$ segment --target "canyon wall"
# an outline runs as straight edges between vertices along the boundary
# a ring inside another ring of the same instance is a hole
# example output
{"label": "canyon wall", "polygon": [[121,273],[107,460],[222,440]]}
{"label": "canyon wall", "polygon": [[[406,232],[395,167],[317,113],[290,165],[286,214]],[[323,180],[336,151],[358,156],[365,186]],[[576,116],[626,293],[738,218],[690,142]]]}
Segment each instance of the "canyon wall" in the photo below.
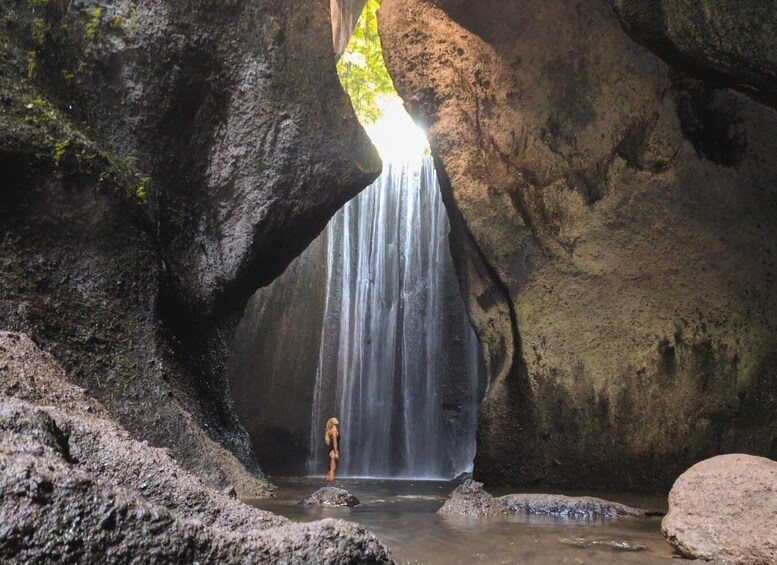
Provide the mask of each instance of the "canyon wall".
{"label": "canyon wall", "polygon": [[692,463],[715,454],[737,451],[777,458],[777,287],[775,283],[777,188],[777,115],[774,104],[775,2],[663,2],[528,0],[514,2],[449,0],[383,0],[378,18],[387,67],[408,110],[427,130],[452,222],[451,243],[468,309],[483,346],[490,384],[480,409],[475,476],[490,483],[531,484],[663,490]]}
{"label": "canyon wall", "polygon": [[225,375],[226,354],[241,312],[255,288],[272,280],[322,229],[331,215],[379,174],[380,163],[337,80],[328,2],[318,0],[290,3],[279,0],[106,1],[13,0],[0,6],[0,164],[5,178],[0,186],[0,328],[25,332],[63,365],[70,380],[88,390],[136,437],[170,450],[179,463],[214,485],[232,484],[242,495],[261,495],[267,491],[245,433],[234,412]]}

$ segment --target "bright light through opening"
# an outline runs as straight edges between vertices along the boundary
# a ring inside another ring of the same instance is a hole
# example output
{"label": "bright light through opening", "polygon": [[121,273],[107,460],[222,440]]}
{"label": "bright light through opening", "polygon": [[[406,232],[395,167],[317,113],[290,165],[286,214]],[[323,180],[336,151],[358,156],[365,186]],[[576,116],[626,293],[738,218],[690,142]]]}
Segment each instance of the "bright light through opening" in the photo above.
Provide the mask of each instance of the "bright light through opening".
{"label": "bright light through opening", "polygon": [[429,145],[424,132],[412,119],[403,106],[401,99],[397,96],[387,96],[380,99],[380,118],[374,123],[365,126],[366,131],[379,153],[384,164],[395,163],[401,163],[420,159],[425,155],[429,155]]}

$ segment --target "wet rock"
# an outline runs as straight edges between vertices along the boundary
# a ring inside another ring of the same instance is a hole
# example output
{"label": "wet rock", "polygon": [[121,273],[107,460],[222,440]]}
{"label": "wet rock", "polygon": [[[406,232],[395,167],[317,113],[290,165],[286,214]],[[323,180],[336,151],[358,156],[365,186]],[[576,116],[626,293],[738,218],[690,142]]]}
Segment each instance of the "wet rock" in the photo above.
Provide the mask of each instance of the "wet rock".
{"label": "wet rock", "polygon": [[503,515],[509,513],[506,505],[485,491],[482,484],[471,479],[467,479],[453,491],[449,497],[438,511],[438,514],[456,514],[468,516],[479,517],[498,515]]}
{"label": "wet rock", "polygon": [[[262,562],[306,563],[318,559],[326,563],[347,562],[391,563],[388,550],[371,534],[356,524],[332,520],[303,525],[241,503],[227,493],[219,492],[179,466],[166,449],[155,448],[136,440],[110,417],[108,409],[62,378],[62,371],[24,335],[0,333],[0,355],[9,360],[6,366],[17,367],[22,357],[29,372],[4,372],[0,379],[0,561],[27,562],[125,562],[129,561],[225,563]],[[16,356],[8,356],[11,348],[21,353]]]}
{"label": "wet rock", "polygon": [[777,563],[777,462],[765,458],[741,454],[714,457],[696,464],[678,478],[669,494],[669,510],[662,523],[662,530],[668,542],[682,555],[689,558],[721,561],[733,564],[758,564]]}
{"label": "wet rock", "polygon": [[531,514],[542,514],[575,518],[602,518],[625,517],[637,517],[645,515],[645,511],[595,497],[576,497],[548,494],[521,494],[517,495],[508,495],[499,498],[507,506],[511,512]]}
{"label": "wet rock", "polygon": [[454,490],[438,513],[443,514],[457,514],[476,517],[519,514],[546,515],[580,519],[627,517],[639,517],[645,515],[645,511],[594,497],[573,497],[561,495],[539,494],[513,494],[500,497],[494,497],[485,491],[481,483],[468,479]]}
{"label": "wet rock", "polygon": [[334,506],[340,506],[353,507],[359,505],[360,501],[353,495],[344,489],[336,487],[323,487],[301,501],[300,504],[307,506],[315,505]]}
{"label": "wet rock", "polygon": [[712,0],[696,2],[642,1],[492,0],[383,0],[378,18],[388,71],[410,114],[427,129],[451,220],[452,253],[472,321],[483,347],[489,383],[479,414],[474,477],[489,484],[550,484],[565,487],[667,490],[683,470],[712,453],[743,451],[773,457],[777,412],[773,408],[777,368],[777,288],[775,276],[777,201],[759,187],[777,185],[777,111],[747,95],[723,88],[707,74],[686,74],[679,56],[659,58],[624,29],[627,8],[644,14],[704,67],[728,67],[730,82],[775,82],[774,4],[751,0],[736,3]]}
{"label": "wet rock", "polygon": [[[28,333],[67,366],[68,377],[91,392],[135,437],[169,448],[179,463],[219,489],[231,484],[243,496],[265,496],[269,490],[230,399],[224,367],[235,324],[251,293],[274,278],[319,233],[331,215],[377,176],[381,164],[337,79],[332,47],[332,29],[327,6],[315,0],[236,0],[187,4],[157,0],[139,4],[122,0],[90,0],[76,10],[61,2],[0,2],[0,167],[4,172],[0,203],[0,328]],[[34,53],[34,76],[29,76],[26,59]]]}
{"label": "wet rock", "polygon": [[572,539],[564,538],[558,541],[564,544],[580,549],[595,548],[606,548],[614,551],[631,552],[645,551],[646,547],[629,540],[617,539],[598,539],[576,538]]}

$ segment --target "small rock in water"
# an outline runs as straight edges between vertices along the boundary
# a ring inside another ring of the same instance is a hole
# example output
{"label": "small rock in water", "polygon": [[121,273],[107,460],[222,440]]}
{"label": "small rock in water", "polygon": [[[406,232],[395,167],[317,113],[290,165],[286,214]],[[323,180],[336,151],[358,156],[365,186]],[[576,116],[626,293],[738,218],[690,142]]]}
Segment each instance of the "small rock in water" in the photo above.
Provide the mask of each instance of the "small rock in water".
{"label": "small rock in water", "polygon": [[359,505],[360,501],[353,495],[344,489],[336,487],[323,487],[312,494],[299,503],[306,506],[316,505],[353,507]]}
{"label": "small rock in water", "polygon": [[559,542],[580,549],[585,549],[593,547],[605,547],[616,551],[633,552],[644,551],[646,547],[637,543],[626,540],[593,539],[579,538],[562,538]]}
{"label": "small rock in water", "polygon": [[499,515],[503,515],[509,513],[507,507],[490,494],[483,489],[483,484],[471,479],[467,479],[453,491],[448,499],[438,511],[438,514],[456,514],[477,517],[482,517]]}
{"label": "small rock in water", "polygon": [[570,518],[588,519],[592,518],[637,517],[645,515],[645,511],[594,497],[573,497],[561,495],[537,494],[516,494],[499,497],[494,497],[485,491],[481,483],[468,479],[453,491],[448,499],[438,513],[443,514],[456,514],[479,517],[515,514],[549,515]]}

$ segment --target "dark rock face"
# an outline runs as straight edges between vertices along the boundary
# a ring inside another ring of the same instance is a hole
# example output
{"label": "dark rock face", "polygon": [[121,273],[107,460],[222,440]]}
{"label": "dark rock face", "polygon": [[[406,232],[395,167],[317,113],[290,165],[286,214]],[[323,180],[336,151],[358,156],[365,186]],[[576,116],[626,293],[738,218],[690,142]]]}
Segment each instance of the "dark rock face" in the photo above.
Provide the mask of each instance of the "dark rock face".
{"label": "dark rock face", "polygon": [[678,478],[669,494],[669,511],[663,521],[662,529],[668,542],[684,557],[708,561],[715,560],[735,564],[777,563],[777,463],[768,459],[740,454],[733,454],[711,458],[693,466]]}
{"label": "dark rock face", "polygon": [[340,506],[353,507],[359,505],[360,501],[353,495],[344,489],[336,487],[323,487],[301,501],[300,504],[307,506],[315,505],[334,506]]}
{"label": "dark rock face", "polygon": [[777,106],[777,45],[774,34],[777,27],[777,2],[770,0],[762,2],[735,2],[728,0],[705,0],[693,2],[615,0],[614,7],[628,33],[635,39],[655,52],[669,63],[712,82],[738,89],[773,106]]}
{"label": "dark rock face", "polygon": [[485,491],[482,483],[468,479],[454,490],[438,512],[439,514],[458,515],[481,517],[516,514],[548,515],[576,519],[610,518],[623,517],[644,517],[645,511],[594,497],[572,497],[561,495],[537,494],[516,494],[494,497]]}
{"label": "dark rock face", "polygon": [[[544,483],[653,490],[667,488],[688,465],[717,453],[741,451],[777,458],[777,361],[775,357],[777,302],[775,279],[777,187],[777,111],[749,97],[670,66],[627,35],[610,2],[532,1],[385,0],[378,15],[388,69],[411,114],[426,125],[453,223],[453,252],[472,320],[483,345],[490,385],[480,409],[475,477],[491,483]],[[766,77],[771,63],[756,64]],[[625,18],[625,6],[637,3],[619,2],[619,13]],[[709,17],[725,26],[719,10]]]}
{"label": "dark rock face", "polygon": [[[251,440],[254,451],[263,469],[268,473],[281,476],[303,475],[308,472],[307,463],[310,453],[311,419],[327,287],[327,236],[325,231],[273,283],[259,290],[250,300],[236,331],[228,371],[236,411]],[[323,428],[316,437],[324,449]]]}
{"label": "dark rock face", "polygon": [[63,370],[24,335],[0,333],[0,536],[0,560],[39,563],[55,560],[63,563],[151,561],[157,562],[262,563],[355,562],[392,563],[388,550],[362,527],[335,519],[309,524],[291,524],[287,519],[247,506],[213,489],[177,465],[166,449],[153,448],[135,440],[109,417],[108,410],[81,389],[65,382]]}
{"label": "dark rock face", "polygon": [[321,230],[332,213],[379,174],[380,164],[335,77],[329,13],[320,1],[304,4],[267,0],[183,3],[157,0],[140,4],[119,0],[72,2],[5,2],[0,9],[0,104],[0,162],[6,179],[0,189],[0,327],[26,332],[61,361],[69,377],[100,399],[134,435],[170,449],[177,460],[215,485],[233,485],[241,495],[260,495],[265,488],[246,435],[234,414],[225,377],[225,359],[239,315],[255,288],[272,280]]}

